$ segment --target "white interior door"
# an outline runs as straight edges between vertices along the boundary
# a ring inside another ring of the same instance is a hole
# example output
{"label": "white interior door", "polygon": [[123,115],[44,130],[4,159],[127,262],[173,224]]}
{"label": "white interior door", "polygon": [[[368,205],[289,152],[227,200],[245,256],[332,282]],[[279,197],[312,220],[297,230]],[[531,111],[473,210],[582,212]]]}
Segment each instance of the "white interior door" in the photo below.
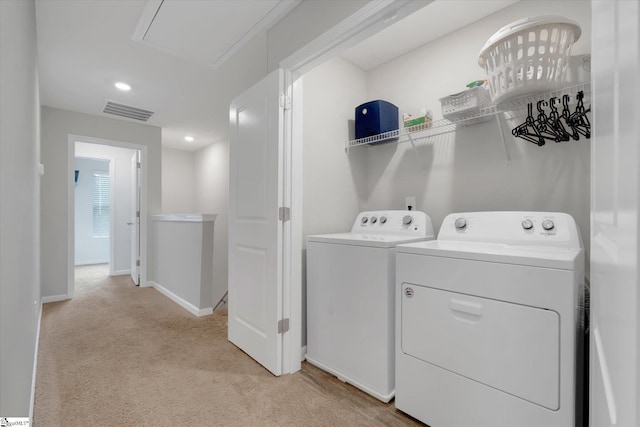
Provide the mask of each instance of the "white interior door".
{"label": "white interior door", "polygon": [[252,357],[275,375],[282,375],[282,333],[286,329],[282,314],[282,296],[283,292],[282,263],[283,227],[278,215],[283,198],[283,137],[284,115],[278,99],[283,90],[283,70],[276,70],[234,100],[230,109],[230,141],[229,160],[230,164],[229,201],[229,287],[228,334],[229,340]]}
{"label": "white interior door", "polygon": [[131,209],[129,217],[130,219],[128,223],[131,235],[131,277],[136,285],[140,285],[140,196],[140,172],[139,151],[135,151],[131,159],[131,176],[132,176],[130,192],[131,198]]}
{"label": "white interior door", "polygon": [[591,276],[590,394],[590,426],[640,426],[640,329],[639,256],[639,187],[640,151],[637,144],[640,139],[639,108],[640,83],[637,78],[640,67],[640,33],[638,25],[640,21],[640,7],[637,1],[592,1],[592,59],[594,136],[592,146]]}

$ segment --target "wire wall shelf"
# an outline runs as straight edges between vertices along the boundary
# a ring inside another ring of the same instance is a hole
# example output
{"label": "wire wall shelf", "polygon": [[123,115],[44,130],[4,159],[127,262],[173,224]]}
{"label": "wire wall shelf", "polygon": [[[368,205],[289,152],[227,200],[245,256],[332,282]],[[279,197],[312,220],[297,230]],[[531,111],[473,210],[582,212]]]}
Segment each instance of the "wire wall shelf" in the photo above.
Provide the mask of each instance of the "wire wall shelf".
{"label": "wire wall shelf", "polygon": [[583,92],[585,102],[590,102],[591,84],[587,82],[542,94],[537,94],[510,100],[504,103],[483,108],[473,112],[463,114],[454,120],[442,119],[396,130],[364,138],[347,141],[345,149],[347,153],[350,149],[362,146],[393,142],[398,143],[410,142],[413,146],[418,141],[453,132],[462,127],[485,122],[496,116],[500,122],[500,116],[503,112],[505,119],[512,120],[526,116],[528,104],[552,98],[561,98],[565,95],[570,95],[574,100],[578,92]]}

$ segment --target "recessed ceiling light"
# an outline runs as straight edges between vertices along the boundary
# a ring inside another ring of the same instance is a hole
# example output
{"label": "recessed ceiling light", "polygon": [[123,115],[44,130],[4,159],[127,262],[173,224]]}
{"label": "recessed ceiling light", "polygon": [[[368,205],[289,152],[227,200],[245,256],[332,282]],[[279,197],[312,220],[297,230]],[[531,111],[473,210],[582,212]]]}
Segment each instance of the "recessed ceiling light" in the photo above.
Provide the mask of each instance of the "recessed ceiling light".
{"label": "recessed ceiling light", "polygon": [[185,141],[189,142],[193,142],[194,141],[194,137],[190,136],[186,136],[184,137]]}
{"label": "recessed ceiling light", "polygon": [[122,91],[127,91],[131,90],[131,86],[123,82],[117,82],[116,84],[115,82],[115,87]]}

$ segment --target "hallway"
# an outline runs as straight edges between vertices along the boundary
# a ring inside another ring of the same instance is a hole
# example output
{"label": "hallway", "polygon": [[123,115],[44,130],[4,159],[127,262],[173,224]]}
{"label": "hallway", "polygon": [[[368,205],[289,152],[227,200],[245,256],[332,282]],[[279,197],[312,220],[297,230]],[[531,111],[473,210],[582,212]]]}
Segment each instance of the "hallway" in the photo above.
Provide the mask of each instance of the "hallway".
{"label": "hallway", "polygon": [[384,404],[306,363],[301,372],[276,378],[227,340],[226,309],[202,318],[195,317],[153,289],[136,287],[128,275],[108,277],[106,264],[76,268],[76,296],[73,300],[44,304],[39,348],[34,419],[35,426],[97,426],[114,424],[144,426],[184,425],[203,426],[286,426],[309,425],[389,426],[421,425],[393,408],[393,403]]}

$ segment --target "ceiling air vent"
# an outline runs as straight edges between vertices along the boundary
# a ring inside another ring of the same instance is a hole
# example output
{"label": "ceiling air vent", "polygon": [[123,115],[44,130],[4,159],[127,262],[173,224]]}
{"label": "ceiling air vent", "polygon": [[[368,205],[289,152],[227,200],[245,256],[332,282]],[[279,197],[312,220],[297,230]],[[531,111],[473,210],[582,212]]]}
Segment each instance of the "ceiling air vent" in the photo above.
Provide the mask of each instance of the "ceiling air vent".
{"label": "ceiling air vent", "polygon": [[114,101],[107,100],[107,101],[103,110],[103,113],[111,114],[127,118],[146,122],[154,113],[154,112],[130,106],[114,102]]}

